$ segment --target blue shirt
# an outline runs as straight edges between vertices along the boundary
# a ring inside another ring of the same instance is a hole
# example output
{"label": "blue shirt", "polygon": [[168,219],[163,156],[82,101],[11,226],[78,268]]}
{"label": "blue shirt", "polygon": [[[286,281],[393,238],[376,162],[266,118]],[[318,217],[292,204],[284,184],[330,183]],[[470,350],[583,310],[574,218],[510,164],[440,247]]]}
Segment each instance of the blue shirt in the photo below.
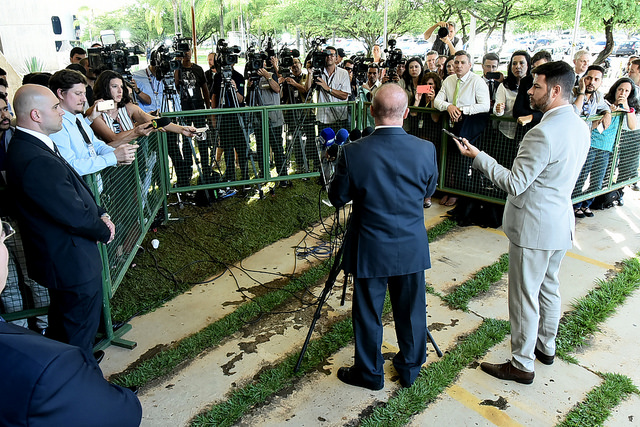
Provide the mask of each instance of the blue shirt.
{"label": "blue shirt", "polygon": [[163,106],[164,84],[162,80],[158,80],[147,68],[132,73],[132,76],[140,90],[151,97],[151,104],[146,104],[138,97],[139,106],[144,112],[149,113],[157,110],[158,112],[181,111],[181,106],[179,98],[177,94],[172,97],[173,105],[173,110],[167,105]]}
{"label": "blue shirt", "polygon": [[[82,176],[97,172],[107,167],[116,165],[117,161],[113,148],[96,137],[93,131],[82,114],[74,114],[65,110],[62,122],[62,130],[50,136],[58,148],[63,158]],[[76,118],[80,119],[81,124],[92,144],[87,144],[79,130],[76,123]]]}

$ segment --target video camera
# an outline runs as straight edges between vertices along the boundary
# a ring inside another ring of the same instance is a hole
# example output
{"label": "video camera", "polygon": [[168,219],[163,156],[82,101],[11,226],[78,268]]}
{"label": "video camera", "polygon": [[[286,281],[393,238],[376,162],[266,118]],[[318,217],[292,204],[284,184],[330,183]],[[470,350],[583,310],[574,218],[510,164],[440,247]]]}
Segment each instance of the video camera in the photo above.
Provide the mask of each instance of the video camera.
{"label": "video camera", "polygon": [[161,45],[155,51],[155,57],[151,58],[155,61],[156,73],[156,78],[161,79],[176,70],[181,68],[182,59],[189,50],[191,49],[189,43],[190,39],[186,38],[182,38],[180,34],[176,34],[174,38],[171,46]]}
{"label": "video camera", "polygon": [[373,62],[373,58],[366,58],[363,53],[358,55],[354,55],[350,58],[354,65],[353,74],[354,72],[354,78],[360,85],[367,80],[367,76],[369,65]]}
{"label": "video camera", "polygon": [[402,50],[398,48],[395,48],[396,44],[396,39],[388,39],[388,48],[383,49],[386,54],[387,52],[387,57],[386,61],[382,64],[382,68],[386,68],[388,77],[392,81],[397,75],[397,69],[398,65],[402,63]]}
{"label": "video camera", "polygon": [[327,57],[331,54],[329,50],[324,50],[320,49],[321,45],[326,43],[326,38],[318,37],[311,42],[312,47],[310,52],[305,60],[305,66],[308,61],[311,60],[311,66],[313,70],[313,80],[315,81],[316,78],[322,76],[322,71],[326,65],[326,61]]}
{"label": "video camera", "polygon": [[274,70],[271,62],[273,57],[276,57],[276,53],[274,47],[271,37],[270,36],[267,40],[267,44],[264,50],[265,53],[267,57],[266,59],[267,63],[267,69],[273,72],[277,71],[275,70]]}
{"label": "video camera", "polygon": [[101,36],[103,47],[95,48],[89,48],[88,53],[89,67],[93,70],[96,75],[106,70],[111,70],[120,74],[129,81],[131,80],[130,67],[139,63],[139,59],[136,55],[145,53],[137,46],[127,47],[123,41],[116,41],[113,34]]}
{"label": "video camera", "polygon": [[291,49],[284,45],[279,52],[278,74],[284,78],[291,77],[292,74],[290,68],[294,63],[294,58],[299,58],[300,52],[296,49]]}
{"label": "video camera", "polygon": [[218,39],[216,54],[216,63],[218,68],[221,73],[223,80],[227,81],[231,81],[232,77],[233,67],[238,61],[238,55],[240,52],[240,47],[236,45],[232,46],[229,46],[225,39]]}
{"label": "video camera", "polygon": [[268,59],[268,55],[264,52],[257,50],[255,46],[251,46],[246,53],[245,78],[248,79],[259,80],[261,76],[257,73],[260,69],[265,68],[264,61]]}

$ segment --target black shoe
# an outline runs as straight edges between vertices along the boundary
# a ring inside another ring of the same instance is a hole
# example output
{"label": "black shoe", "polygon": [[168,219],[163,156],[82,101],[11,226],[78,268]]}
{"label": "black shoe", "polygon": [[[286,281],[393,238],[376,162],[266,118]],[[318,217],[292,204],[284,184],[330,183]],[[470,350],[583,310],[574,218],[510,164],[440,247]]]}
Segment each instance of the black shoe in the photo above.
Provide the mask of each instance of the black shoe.
{"label": "black shoe", "polygon": [[338,371],[337,375],[340,380],[345,383],[351,385],[365,388],[376,391],[382,389],[385,383],[376,384],[370,383],[364,380],[361,376],[358,370],[353,367],[341,367]]}
{"label": "black shoe", "polygon": [[516,382],[524,384],[532,384],[535,376],[534,372],[529,372],[521,370],[513,366],[509,360],[508,362],[501,364],[493,364],[485,362],[481,363],[481,369],[488,374],[500,379],[516,381]]}
{"label": "black shoe", "polygon": [[583,208],[582,210],[583,214],[587,217],[594,217],[594,213],[588,208]]}
{"label": "black shoe", "polygon": [[580,208],[576,209],[574,209],[574,214],[576,218],[585,218],[585,215],[582,209]]}
{"label": "black shoe", "polygon": [[93,355],[95,359],[98,364],[102,361],[105,355],[104,351],[103,350],[99,350],[95,352],[94,351]]}
{"label": "black shoe", "polygon": [[290,186],[290,181],[286,180],[284,181],[280,181],[279,183],[279,187],[282,188],[286,188]]}
{"label": "black shoe", "polygon": [[536,347],[534,351],[534,353],[537,359],[542,363],[546,365],[552,365],[554,361],[554,355],[549,356],[545,354]]}

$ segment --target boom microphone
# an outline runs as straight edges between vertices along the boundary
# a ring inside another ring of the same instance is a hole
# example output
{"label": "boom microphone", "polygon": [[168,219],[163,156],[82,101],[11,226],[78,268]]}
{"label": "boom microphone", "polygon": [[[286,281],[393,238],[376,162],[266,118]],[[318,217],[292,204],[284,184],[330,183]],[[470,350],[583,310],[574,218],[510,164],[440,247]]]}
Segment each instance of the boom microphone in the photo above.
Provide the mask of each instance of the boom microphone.
{"label": "boom microphone", "polygon": [[155,129],[163,128],[171,123],[171,119],[168,117],[162,117],[155,119],[151,120],[151,124],[147,126],[147,129],[151,127]]}

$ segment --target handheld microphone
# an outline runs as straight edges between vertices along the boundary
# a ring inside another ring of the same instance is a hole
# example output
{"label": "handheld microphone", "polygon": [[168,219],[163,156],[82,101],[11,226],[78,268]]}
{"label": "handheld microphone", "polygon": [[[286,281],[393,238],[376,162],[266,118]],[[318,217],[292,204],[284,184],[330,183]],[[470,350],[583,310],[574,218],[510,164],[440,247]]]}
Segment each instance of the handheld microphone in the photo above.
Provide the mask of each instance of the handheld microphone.
{"label": "handheld microphone", "polygon": [[340,147],[345,144],[345,143],[349,138],[349,133],[346,129],[342,128],[338,132],[336,136],[334,144],[327,148],[327,155],[331,161],[336,160]]}
{"label": "handheld microphone", "polygon": [[369,135],[374,132],[375,128],[370,126],[367,126],[362,132],[362,137],[365,137]]}
{"label": "handheld microphone", "polygon": [[336,145],[341,146],[349,139],[349,133],[346,129],[342,128],[341,128],[336,135],[335,142]]}
{"label": "handheld microphone", "polygon": [[320,136],[322,139],[323,146],[325,149],[329,147],[334,144],[336,135],[334,131],[330,128],[326,128],[321,131]]}
{"label": "handheld microphone", "polygon": [[152,127],[155,129],[163,128],[171,123],[171,119],[167,117],[162,117],[155,119],[151,120],[151,124],[146,127],[147,129]]}
{"label": "handheld microphone", "polygon": [[362,132],[358,129],[356,128],[352,130],[349,135],[349,139],[352,143],[353,142],[361,138],[362,136]]}

